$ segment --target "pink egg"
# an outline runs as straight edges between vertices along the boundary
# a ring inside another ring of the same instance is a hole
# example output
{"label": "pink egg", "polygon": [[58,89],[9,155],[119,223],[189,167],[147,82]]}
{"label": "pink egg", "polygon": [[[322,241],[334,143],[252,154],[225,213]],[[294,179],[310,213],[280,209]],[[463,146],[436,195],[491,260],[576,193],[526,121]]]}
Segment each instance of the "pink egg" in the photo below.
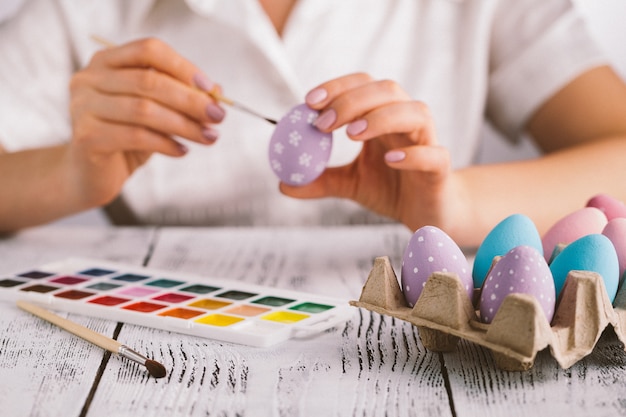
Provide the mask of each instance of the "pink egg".
{"label": "pink egg", "polygon": [[313,124],[318,115],[317,111],[310,108],[305,104],[300,104],[291,109],[277,124],[269,145],[269,159],[271,168],[281,181],[290,185],[305,185],[315,180],[325,169],[331,153],[332,143],[332,134],[320,132]]}
{"label": "pink egg", "polygon": [[467,259],[458,246],[445,232],[435,226],[424,226],[416,231],[411,238],[404,252],[401,273],[401,282],[403,293],[408,304],[413,307],[421,294],[424,286],[433,272],[450,272],[458,275],[469,297],[473,296],[473,281],[470,268]]}
{"label": "pink egg", "polygon": [[606,216],[609,221],[615,218],[626,218],[626,205],[622,201],[618,200],[611,196],[606,194],[598,194],[590,199],[587,203],[586,207],[594,207],[600,209]]}
{"label": "pink egg", "polygon": [[626,270],[626,218],[617,217],[609,221],[601,233],[609,238],[616,250],[619,266],[619,285],[621,285],[624,279],[624,274]]}
{"label": "pink egg", "polygon": [[602,211],[594,207],[585,207],[567,215],[554,224],[546,233],[542,239],[545,259],[549,261],[552,257],[555,248],[560,244],[568,244],[584,236],[591,234],[600,234],[607,223],[607,219]]}
{"label": "pink egg", "polygon": [[545,314],[549,323],[552,319],[554,314],[556,301],[554,280],[549,267],[542,254],[530,246],[517,246],[505,254],[494,266],[486,278],[482,288],[479,305],[481,320],[486,323],[491,323],[506,296],[515,293],[529,294],[536,298]]}

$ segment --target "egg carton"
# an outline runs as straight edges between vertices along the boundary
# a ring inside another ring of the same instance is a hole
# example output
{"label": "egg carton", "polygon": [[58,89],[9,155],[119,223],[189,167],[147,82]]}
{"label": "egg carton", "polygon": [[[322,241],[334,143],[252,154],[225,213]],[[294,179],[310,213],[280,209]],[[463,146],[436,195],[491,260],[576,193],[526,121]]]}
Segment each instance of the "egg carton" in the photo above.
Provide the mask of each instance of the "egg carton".
{"label": "egg carton", "polygon": [[626,289],[620,289],[612,305],[607,295],[602,278],[599,274],[589,271],[570,271],[564,285],[554,317],[550,325],[536,298],[526,294],[511,294],[507,296],[490,324],[480,323],[477,311],[457,275],[452,273],[440,272],[433,273],[425,284],[422,294],[413,308],[408,306],[388,257],[384,256],[376,259],[358,301],[350,301],[351,305],[409,322],[418,327],[421,341],[426,349],[439,352],[454,351],[460,339],[475,343],[490,350],[498,368],[509,371],[525,371],[533,367],[537,353],[549,347],[551,354],[562,368],[567,369],[592,352],[597,342],[608,325],[612,326],[622,344],[626,344]]}

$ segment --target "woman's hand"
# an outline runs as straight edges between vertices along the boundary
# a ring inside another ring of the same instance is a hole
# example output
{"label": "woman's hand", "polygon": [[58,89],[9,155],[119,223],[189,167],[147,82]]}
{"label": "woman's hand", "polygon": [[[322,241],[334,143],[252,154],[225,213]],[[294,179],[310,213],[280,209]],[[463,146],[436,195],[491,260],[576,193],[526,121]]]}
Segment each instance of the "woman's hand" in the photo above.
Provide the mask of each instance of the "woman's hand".
{"label": "woman's hand", "polygon": [[348,136],[353,140],[363,142],[362,151],[352,163],[341,167],[329,168],[315,181],[307,186],[297,187],[280,184],[281,190],[286,195],[299,198],[339,197],[350,199],[377,213],[400,221],[413,230],[427,224],[436,225],[445,229],[453,227],[457,218],[453,212],[458,210],[454,202],[458,190],[451,168],[448,150],[437,145],[434,123],[426,104],[411,99],[394,81],[377,81],[365,74],[353,74],[324,83],[310,91],[306,99],[308,106],[322,111],[315,124],[320,130],[328,132],[345,125]]}
{"label": "woman's hand", "polygon": [[202,90],[211,90],[214,86],[193,64],[182,57],[166,44],[156,39],[144,39],[100,51],[95,54],[88,66],[74,75],[70,83],[71,101],[70,107],[73,135],[68,151],[68,163],[77,170],[73,176],[77,189],[84,198],[87,206],[97,206],[105,204],[115,198],[130,175],[155,152],[174,157],[183,156],[188,148],[174,137],[184,138],[197,143],[211,145],[219,135],[212,125],[221,121],[224,116],[224,110]]}

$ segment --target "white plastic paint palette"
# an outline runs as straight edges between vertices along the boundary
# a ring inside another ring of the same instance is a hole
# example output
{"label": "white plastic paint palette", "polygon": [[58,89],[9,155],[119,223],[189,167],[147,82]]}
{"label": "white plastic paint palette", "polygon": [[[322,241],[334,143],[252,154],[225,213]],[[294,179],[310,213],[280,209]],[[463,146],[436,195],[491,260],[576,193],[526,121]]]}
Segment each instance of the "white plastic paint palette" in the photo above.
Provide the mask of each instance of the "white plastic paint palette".
{"label": "white plastic paint palette", "polygon": [[259,347],[270,346],[291,338],[308,337],[346,321],[354,314],[347,301],[300,292],[246,284],[220,279],[212,279],[114,263],[72,258],[0,278],[0,300],[13,301],[20,299],[29,300],[53,309],[150,327],[207,338]]}

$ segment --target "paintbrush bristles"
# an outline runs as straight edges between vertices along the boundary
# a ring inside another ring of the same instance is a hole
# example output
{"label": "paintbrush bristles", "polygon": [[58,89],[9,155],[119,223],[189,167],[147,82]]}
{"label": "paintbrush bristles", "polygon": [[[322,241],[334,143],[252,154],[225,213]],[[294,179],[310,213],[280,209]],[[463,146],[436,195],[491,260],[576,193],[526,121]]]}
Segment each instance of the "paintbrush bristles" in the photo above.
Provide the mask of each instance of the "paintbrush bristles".
{"label": "paintbrush bristles", "polygon": [[145,363],[145,366],[149,373],[155,378],[161,378],[166,376],[166,371],[165,367],[161,364],[153,360],[148,359]]}

